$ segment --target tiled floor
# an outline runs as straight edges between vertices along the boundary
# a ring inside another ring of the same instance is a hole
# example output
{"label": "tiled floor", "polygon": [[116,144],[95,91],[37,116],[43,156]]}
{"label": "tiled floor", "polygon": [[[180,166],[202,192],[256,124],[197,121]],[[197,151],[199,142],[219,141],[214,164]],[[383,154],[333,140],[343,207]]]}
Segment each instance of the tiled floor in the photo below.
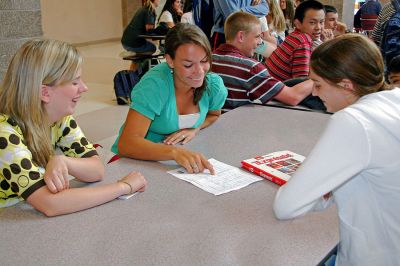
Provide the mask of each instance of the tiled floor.
{"label": "tiled floor", "polygon": [[75,112],[75,116],[80,126],[83,130],[88,138],[93,142],[103,144],[104,150],[108,150],[115,138],[121,125],[124,121],[128,108],[127,106],[118,106],[116,102],[113,87],[113,77],[117,71],[129,68],[129,62],[121,59],[118,54],[123,50],[120,42],[110,42],[106,43],[78,47],[84,57],[83,72],[82,77],[89,89],[82,97]]}

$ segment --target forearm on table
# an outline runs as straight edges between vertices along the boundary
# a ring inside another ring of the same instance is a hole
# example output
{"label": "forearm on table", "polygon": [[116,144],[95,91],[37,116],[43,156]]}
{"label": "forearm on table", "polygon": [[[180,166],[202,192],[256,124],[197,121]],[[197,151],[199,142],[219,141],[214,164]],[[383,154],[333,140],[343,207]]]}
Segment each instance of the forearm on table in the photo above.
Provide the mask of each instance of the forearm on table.
{"label": "forearm on table", "polygon": [[307,81],[302,82],[292,87],[292,89],[297,98],[298,103],[297,101],[296,105],[300,103],[304,98],[310,95],[311,95],[313,87],[313,83],[311,80],[307,80]]}
{"label": "forearm on table", "polygon": [[33,207],[47,216],[55,216],[79,211],[87,209],[110,201],[124,194],[129,193],[130,189],[127,185],[121,182],[116,182],[114,183],[90,187],[67,189],[55,194],[51,193],[45,185],[28,197],[27,202],[33,206]]}
{"label": "forearm on table", "polygon": [[102,162],[98,156],[93,156],[88,158],[81,158],[65,157],[66,162],[68,169],[68,173],[76,178],[81,181],[88,182],[94,182],[102,180],[104,177],[104,166]]}
{"label": "forearm on table", "polygon": [[204,122],[203,123],[199,128],[199,129],[203,129],[209,126],[215,122],[219,117],[221,115],[221,111],[213,111],[217,113],[208,113],[206,117]]}
{"label": "forearm on table", "polygon": [[298,105],[305,97],[311,94],[311,89],[304,88],[298,84],[292,87],[290,87],[286,86],[282,88],[282,90],[273,98],[281,102],[289,105],[294,106]]}
{"label": "forearm on table", "polygon": [[156,160],[154,161],[163,160],[173,160],[174,156],[174,152],[178,149],[175,146],[167,145],[159,143],[155,143],[145,139],[139,136],[131,136],[126,139],[120,138],[118,145],[118,150],[120,155],[131,158],[135,159],[146,160]]}

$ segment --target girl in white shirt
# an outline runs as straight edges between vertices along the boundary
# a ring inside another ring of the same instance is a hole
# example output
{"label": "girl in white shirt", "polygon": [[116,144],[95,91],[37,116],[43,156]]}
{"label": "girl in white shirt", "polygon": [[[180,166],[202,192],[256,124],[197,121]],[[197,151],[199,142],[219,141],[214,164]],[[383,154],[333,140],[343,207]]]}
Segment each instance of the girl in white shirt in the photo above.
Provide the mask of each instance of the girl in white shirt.
{"label": "girl in white shirt", "polygon": [[170,29],[171,28],[175,26],[175,25],[181,21],[181,16],[183,15],[182,6],[182,0],[166,0],[165,4],[162,10],[161,14],[159,18],[159,23],[166,23]]}
{"label": "girl in white shirt", "polygon": [[285,17],[282,10],[279,5],[278,0],[268,0],[270,11],[267,16],[268,26],[271,32],[271,35],[275,37],[277,40],[277,44],[279,45],[284,41],[285,37],[285,30],[286,26]]}
{"label": "girl in white shirt", "polygon": [[181,23],[188,23],[194,25],[195,25],[193,14],[193,0],[186,0],[184,5],[183,12],[184,12],[181,18]]}
{"label": "girl in white shirt", "polygon": [[389,90],[384,78],[384,66],[380,51],[373,42],[364,36],[356,34],[346,34],[321,44],[313,53],[311,59],[311,72],[310,77],[314,82],[313,95],[320,97],[329,112],[334,112],[325,131],[308,157],[289,182],[280,188],[275,198],[274,209],[276,216],[280,219],[289,219],[303,215],[308,212],[325,208],[333,202],[337,205],[340,227],[340,241],[335,265],[400,265],[400,161],[398,157],[400,149],[400,88]]}

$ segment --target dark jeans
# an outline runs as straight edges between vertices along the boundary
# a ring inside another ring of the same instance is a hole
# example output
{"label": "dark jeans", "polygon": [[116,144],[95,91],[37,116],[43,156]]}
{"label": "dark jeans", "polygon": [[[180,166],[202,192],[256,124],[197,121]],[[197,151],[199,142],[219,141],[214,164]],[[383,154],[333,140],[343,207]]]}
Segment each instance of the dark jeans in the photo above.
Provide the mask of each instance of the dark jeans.
{"label": "dark jeans", "polygon": [[148,52],[154,53],[156,51],[157,47],[152,43],[146,40],[146,43],[143,45],[139,47],[130,47],[126,45],[122,44],[124,49],[128,51],[139,53],[143,53]]}

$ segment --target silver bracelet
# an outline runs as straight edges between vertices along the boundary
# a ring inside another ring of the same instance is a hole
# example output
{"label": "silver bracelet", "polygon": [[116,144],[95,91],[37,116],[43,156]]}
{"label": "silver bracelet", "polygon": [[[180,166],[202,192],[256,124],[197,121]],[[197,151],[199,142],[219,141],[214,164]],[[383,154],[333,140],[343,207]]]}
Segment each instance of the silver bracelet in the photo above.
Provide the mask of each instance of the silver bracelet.
{"label": "silver bracelet", "polygon": [[122,180],[118,180],[117,182],[119,182],[127,184],[130,188],[130,193],[128,194],[132,194],[133,193],[133,189],[131,185],[127,182]]}

